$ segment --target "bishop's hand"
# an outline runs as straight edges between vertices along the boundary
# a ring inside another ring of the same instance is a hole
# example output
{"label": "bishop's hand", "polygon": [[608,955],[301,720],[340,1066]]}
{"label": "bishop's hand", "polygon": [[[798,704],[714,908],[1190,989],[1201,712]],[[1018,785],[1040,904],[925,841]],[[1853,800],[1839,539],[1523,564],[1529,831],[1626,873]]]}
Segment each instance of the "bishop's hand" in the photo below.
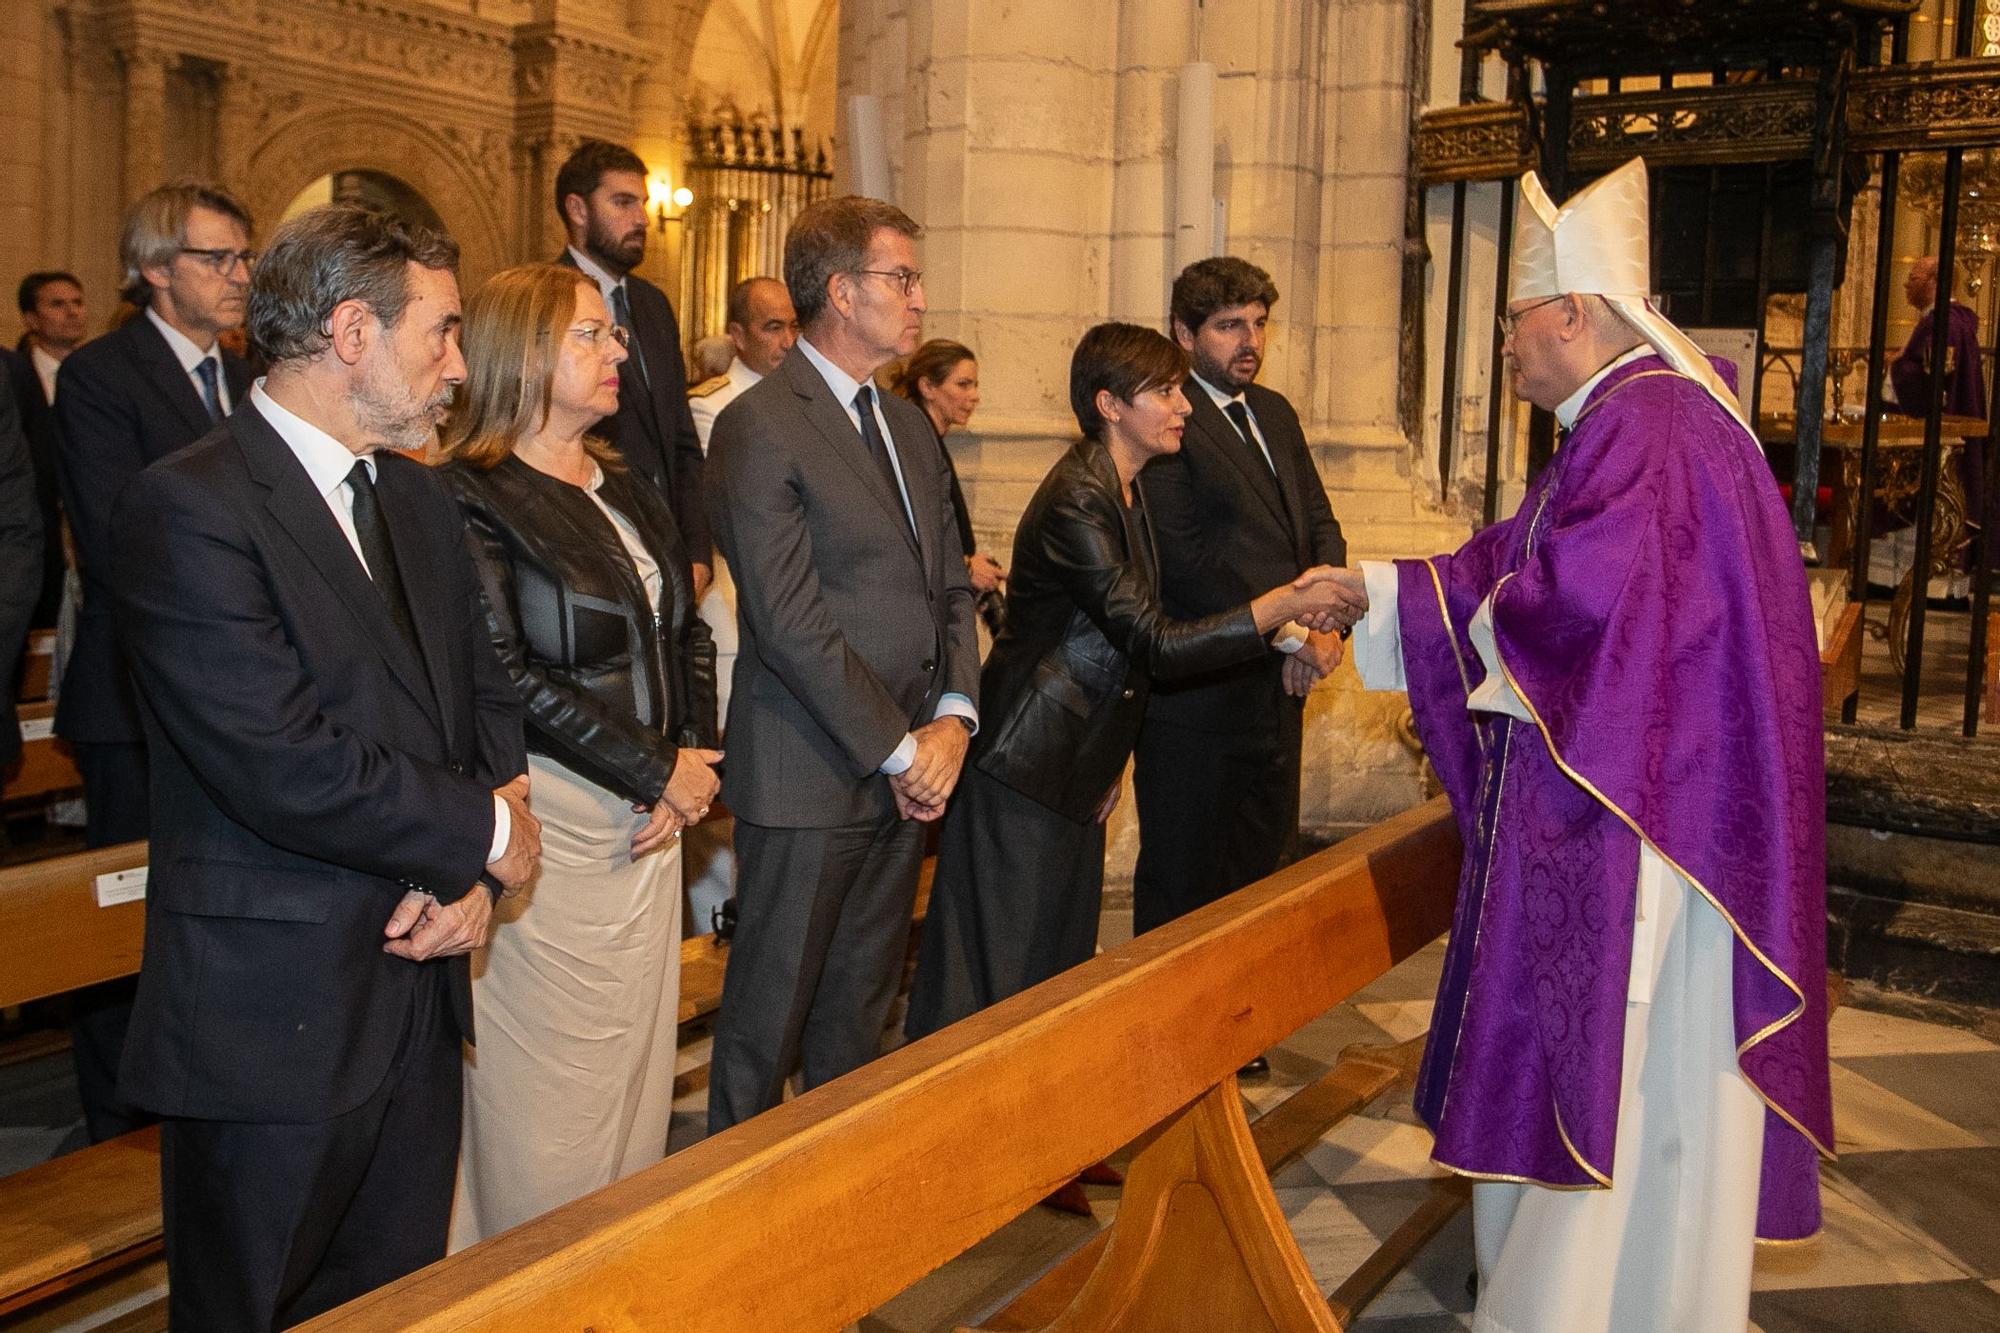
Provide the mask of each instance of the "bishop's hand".
{"label": "bishop's hand", "polygon": [[1309,629],[1321,633],[1339,633],[1347,630],[1367,613],[1368,603],[1363,577],[1358,570],[1321,565],[1305,570],[1289,587],[1300,600],[1292,618]]}

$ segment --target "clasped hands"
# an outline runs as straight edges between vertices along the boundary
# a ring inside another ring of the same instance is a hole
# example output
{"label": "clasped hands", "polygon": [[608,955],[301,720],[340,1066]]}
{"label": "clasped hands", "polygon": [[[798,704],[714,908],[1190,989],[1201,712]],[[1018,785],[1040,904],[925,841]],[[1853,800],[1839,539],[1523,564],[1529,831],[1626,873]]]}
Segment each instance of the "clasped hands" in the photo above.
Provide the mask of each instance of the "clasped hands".
{"label": "clasped hands", "polygon": [[1305,570],[1289,585],[1297,600],[1293,605],[1291,618],[1316,633],[1339,634],[1349,629],[1368,612],[1368,601],[1363,577],[1359,570],[1321,565]]}
{"label": "clasped hands", "polygon": [[969,745],[969,731],[955,716],[943,716],[915,729],[911,734],[916,742],[916,754],[910,766],[902,772],[888,777],[899,814],[904,819],[931,822],[940,818],[959,777]]}
{"label": "clasped hands", "polygon": [[1319,565],[1302,573],[1289,590],[1303,602],[1291,618],[1310,631],[1306,643],[1286,658],[1282,668],[1282,684],[1288,694],[1302,698],[1343,660],[1344,653],[1341,635],[1366,613],[1368,602],[1359,572]]}
{"label": "clasped hands", "polygon": [[636,859],[660,847],[706,817],[719,789],[720,780],[714,766],[725,758],[722,751],[683,747],[677,753],[675,767],[661,798],[649,809],[642,805],[634,805],[635,812],[648,814],[648,821],[632,838],[632,856]]}
{"label": "clasped hands", "polygon": [[[428,891],[414,889],[404,895],[385,926],[385,952],[416,962],[471,952],[485,942],[491,918],[493,896],[476,883],[452,903],[442,904]],[[540,862],[540,823],[528,808],[529,778],[523,773],[493,793],[508,805],[510,817],[509,841],[501,856],[487,865],[488,872],[508,893],[520,890],[532,879]]]}

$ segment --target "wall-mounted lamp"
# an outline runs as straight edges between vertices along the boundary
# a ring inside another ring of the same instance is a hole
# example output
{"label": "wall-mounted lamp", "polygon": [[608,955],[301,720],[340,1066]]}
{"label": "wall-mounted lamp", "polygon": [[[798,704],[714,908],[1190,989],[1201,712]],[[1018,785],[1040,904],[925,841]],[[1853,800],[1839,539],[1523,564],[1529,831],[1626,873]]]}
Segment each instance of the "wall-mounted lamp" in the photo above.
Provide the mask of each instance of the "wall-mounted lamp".
{"label": "wall-mounted lamp", "polygon": [[684,211],[694,202],[694,194],[687,186],[673,187],[666,175],[654,174],[648,178],[648,212],[654,220],[658,230],[664,234],[668,222],[681,222]]}

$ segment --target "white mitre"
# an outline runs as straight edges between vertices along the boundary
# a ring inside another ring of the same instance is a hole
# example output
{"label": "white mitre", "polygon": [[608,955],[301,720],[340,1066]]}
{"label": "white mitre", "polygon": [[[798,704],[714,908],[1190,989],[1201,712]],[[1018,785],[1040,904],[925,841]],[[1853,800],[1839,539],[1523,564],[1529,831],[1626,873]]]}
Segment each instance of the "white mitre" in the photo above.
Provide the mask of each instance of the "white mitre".
{"label": "white mitre", "polygon": [[1702,385],[1754,437],[1742,406],[1697,345],[1650,305],[1649,195],[1644,160],[1637,157],[1576,193],[1561,209],[1553,203],[1534,171],[1522,176],[1511,255],[1511,300],[1544,299],[1564,294],[1599,295],[1675,369]]}

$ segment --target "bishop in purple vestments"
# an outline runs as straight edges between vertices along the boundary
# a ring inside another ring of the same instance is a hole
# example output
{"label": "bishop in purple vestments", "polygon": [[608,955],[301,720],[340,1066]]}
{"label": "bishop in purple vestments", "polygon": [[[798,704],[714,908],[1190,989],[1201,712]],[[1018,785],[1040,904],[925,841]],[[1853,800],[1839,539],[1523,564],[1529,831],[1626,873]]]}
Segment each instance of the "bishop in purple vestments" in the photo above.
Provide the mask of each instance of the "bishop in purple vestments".
{"label": "bishop in purple vestments", "polygon": [[1817,1157],[1832,1146],[1825,996],[1824,768],[1818,659],[1805,573],[1780,494],[1722,374],[1646,302],[1644,166],[1634,162],[1558,211],[1529,177],[1506,333],[1517,394],[1556,413],[1565,439],[1512,518],[1482,531],[1455,554],[1363,568],[1370,607],[1353,652],[1366,684],[1407,688],[1419,733],[1462,827],[1464,873],[1415,1104],[1436,1135],[1435,1161],[1475,1180],[1481,1298],[1474,1328],[1498,1333],[1744,1327],[1753,1237],[1798,1240],[1819,1229]]}

